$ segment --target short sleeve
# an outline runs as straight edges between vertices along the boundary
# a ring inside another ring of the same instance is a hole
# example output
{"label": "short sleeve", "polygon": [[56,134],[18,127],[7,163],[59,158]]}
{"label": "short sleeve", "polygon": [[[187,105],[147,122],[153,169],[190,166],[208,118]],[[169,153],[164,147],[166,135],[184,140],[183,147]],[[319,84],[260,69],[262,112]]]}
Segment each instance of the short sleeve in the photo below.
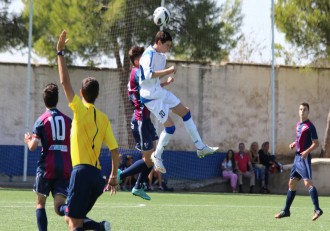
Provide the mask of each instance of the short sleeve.
{"label": "short sleeve", "polygon": [[76,95],[75,95],[72,101],[72,102],[68,103],[70,104],[68,105],[73,112],[73,115],[76,121],[79,121],[81,117],[82,119],[84,116],[86,112],[87,114],[87,109],[84,105],[80,98]]}
{"label": "short sleeve", "polygon": [[118,148],[118,146],[115,136],[114,136],[112,128],[110,122],[108,122],[105,136],[104,141],[104,142],[107,146],[110,149],[108,150],[113,150],[117,148]]}
{"label": "short sleeve", "polygon": [[315,126],[312,124],[311,124],[310,128],[311,136],[312,141],[313,140],[317,140],[318,138],[318,137]]}
{"label": "short sleeve", "polygon": [[141,80],[147,79],[151,79],[152,78],[153,70],[151,63],[152,64],[153,53],[150,49],[143,54],[143,55],[140,60],[140,68],[141,74],[140,72],[141,78]]}
{"label": "short sleeve", "polygon": [[40,139],[42,135],[42,131],[41,133],[43,125],[43,124],[41,119],[39,118],[38,118],[35,123],[33,127],[32,134],[33,132],[34,137]]}

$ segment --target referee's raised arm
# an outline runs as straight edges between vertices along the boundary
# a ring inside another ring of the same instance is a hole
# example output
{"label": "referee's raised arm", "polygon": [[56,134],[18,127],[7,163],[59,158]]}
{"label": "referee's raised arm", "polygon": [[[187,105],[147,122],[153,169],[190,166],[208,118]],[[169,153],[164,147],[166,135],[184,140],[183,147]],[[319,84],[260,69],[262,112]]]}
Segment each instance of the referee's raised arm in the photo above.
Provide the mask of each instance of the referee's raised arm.
{"label": "referee's raised arm", "polygon": [[66,32],[67,31],[63,30],[59,38],[57,45],[58,69],[59,73],[60,81],[64,89],[64,92],[68,101],[68,102],[72,102],[73,99],[75,94],[71,84],[69,75],[66,63],[64,57],[64,49],[66,44],[69,40],[70,39],[66,39]]}

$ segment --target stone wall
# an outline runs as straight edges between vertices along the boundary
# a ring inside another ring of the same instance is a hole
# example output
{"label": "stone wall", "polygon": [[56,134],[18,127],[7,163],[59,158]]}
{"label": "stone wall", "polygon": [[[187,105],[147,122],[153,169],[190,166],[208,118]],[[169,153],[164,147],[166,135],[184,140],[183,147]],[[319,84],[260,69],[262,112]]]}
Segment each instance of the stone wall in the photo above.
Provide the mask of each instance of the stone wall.
{"label": "stone wall", "polygon": [[[229,180],[220,177],[199,181],[201,180],[169,180],[169,186],[174,188],[177,191],[184,191],[207,192],[216,192],[223,193],[221,192],[231,193],[232,191]],[[317,189],[319,196],[330,196],[330,186],[328,176],[328,170],[330,167],[330,158],[313,158],[312,161],[312,180],[314,185]],[[290,177],[290,172],[292,165],[284,165],[285,171],[281,173],[270,174],[269,179],[269,188],[271,194],[286,194],[288,190],[288,184]],[[309,191],[304,185],[303,179],[297,183],[297,195],[309,195]],[[243,177],[243,193],[249,193],[249,179]],[[256,184],[254,188],[254,193],[260,193],[261,183],[260,181],[256,180]],[[283,203],[286,201],[283,199]],[[322,200],[321,202],[320,202],[322,207]]]}
{"label": "stone wall", "polygon": [[[254,141],[258,142],[261,147],[262,142],[271,140],[272,122],[271,67],[266,65],[256,65],[228,64],[224,66],[207,66],[197,63],[169,62],[169,65],[175,64],[178,70],[173,84],[167,87],[182,100],[182,103],[190,108],[195,122],[205,143],[213,146],[220,145],[222,152],[230,148],[237,150],[238,142],[245,142],[247,147]],[[314,123],[318,132],[320,143],[323,142],[329,106],[330,82],[330,69],[305,69],[279,66],[276,71],[276,154],[292,154],[287,145],[294,140],[296,123],[298,119],[298,106],[303,101],[307,101],[310,105],[310,118]],[[2,97],[0,104],[0,119],[1,123],[0,138],[0,144],[13,145],[22,145],[24,130],[31,130],[35,120],[44,110],[42,98],[42,88],[49,82],[59,83],[57,68],[49,66],[32,66],[32,73],[30,85],[29,127],[25,129],[26,107],[26,86],[27,66],[22,64],[0,63],[0,90]],[[125,99],[121,99],[119,90],[118,71],[114,69],[91,69],[83,67],[70,67],[70,74],[75,91],[78,92],[82,79],[87,76],[94,76],[100,81],[101,91],[96,105],[107,113],[112,123],[117,139],[123,141],[122,145],[126,145],[125,141],[128,134],[123,128],[126,120],[123,112],[119,107]],[[171,150],[194,150],[194,146],[186,132],[181,119],[174,115],[173,116],[177,128],[173,138],[167,148]],[[60,101],[57,108],[72,116],[60,86]],[[163,127],[156,123],[159,133]],[[320,152],[320,148],[315,151],[316,157]]]}

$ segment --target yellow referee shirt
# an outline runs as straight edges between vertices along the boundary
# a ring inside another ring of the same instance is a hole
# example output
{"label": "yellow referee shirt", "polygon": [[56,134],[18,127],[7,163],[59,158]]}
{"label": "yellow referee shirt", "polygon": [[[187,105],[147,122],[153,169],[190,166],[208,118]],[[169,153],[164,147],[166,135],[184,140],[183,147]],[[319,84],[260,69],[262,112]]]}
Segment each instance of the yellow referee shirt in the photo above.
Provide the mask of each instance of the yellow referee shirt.
{"label": "yellow referee shirt", "polygon": [[72,165],[75,166],[81,164],[88,164],[96,167],[101,170],[99,159],[99,157],[103,141],[107,146],[111,150],[118,148],[117,142],[114,136],[110,122],[106,114],[97,109],[93,104],[86,103],[84,104],[80,98],[76,94],[72,101],[69,105],[73,112],[73,116],[71,132],[71,153]]}

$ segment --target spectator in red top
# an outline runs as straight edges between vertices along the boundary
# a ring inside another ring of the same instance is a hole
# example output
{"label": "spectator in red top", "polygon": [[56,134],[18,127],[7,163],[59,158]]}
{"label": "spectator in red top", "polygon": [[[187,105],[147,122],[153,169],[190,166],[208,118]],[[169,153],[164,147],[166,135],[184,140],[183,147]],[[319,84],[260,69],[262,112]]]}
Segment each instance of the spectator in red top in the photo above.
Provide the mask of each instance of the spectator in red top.
{"label": "spectator in red top", "polygon": [[250,193],[253,193],[253,189],[255,184],[255,176],[252,165],[251,160],[249,155],[245,150],[245,145],[244,143],[240,143],[239,146],[239,152],[235,154],[235,158],[236,168],[238,176],[239,188],[239,192],[242,193],[242,186],[243,182],[242,178],[245,177],[250,179]]}

